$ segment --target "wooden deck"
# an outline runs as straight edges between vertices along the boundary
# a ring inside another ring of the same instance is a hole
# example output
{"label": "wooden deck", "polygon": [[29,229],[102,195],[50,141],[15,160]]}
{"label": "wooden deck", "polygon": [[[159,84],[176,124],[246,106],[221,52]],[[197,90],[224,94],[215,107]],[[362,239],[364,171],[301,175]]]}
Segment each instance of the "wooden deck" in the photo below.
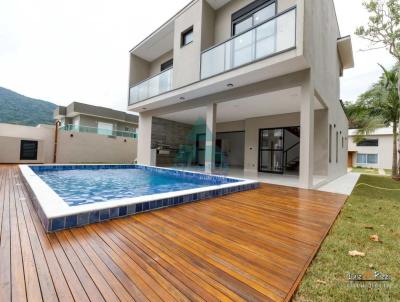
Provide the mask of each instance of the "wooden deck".
{"label": "wooden deck", "polygon": [[19,176],[17,166],[0,166],[0,301],[146,301],[289,301],[299,282],[344,203],[347,196],[268,185],[263,185],[260,189],[162,210],[52,234],[45,233],[31,204],[25,188]]}

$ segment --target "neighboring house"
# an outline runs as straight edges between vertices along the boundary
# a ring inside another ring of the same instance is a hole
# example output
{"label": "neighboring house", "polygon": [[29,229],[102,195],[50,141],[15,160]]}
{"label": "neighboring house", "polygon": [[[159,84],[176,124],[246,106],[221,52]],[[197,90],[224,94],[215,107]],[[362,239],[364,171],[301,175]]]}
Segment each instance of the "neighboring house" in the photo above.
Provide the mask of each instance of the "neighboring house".
{"label": "neighboring house", "polygon": [[[203,167],[207,173],[213,172],[225,162],[236,169],[262,177],[273,177],[272,173],[297,177],[297,185],[306,188],[316,187],[346,173],[348,122],[340,101],[340,78],[344,69],[354,67],[351,38],[340,36],[333,0],[255,0],[194,0],[130,51],[129,101],[128,110],[139,113],[138,163],[152,164],[152,119],[156,117],[186,124],[192,127],[192,151],[187,152],[189,165]],[[199,121],[203,121],[203,127],[199,127]]]}
{"label": "neighboring house", "polygon": [[50,125],[39,125],[35,127],[21,126],[23,125],[0,124],[0,163],[34,163],[38,164],[49,163],[133,163],[137,156],[137,136],[136,131],[138,118],[134,115],[101,107],[93,106],[80,103],[73,103],[67,107],[58,107],[54,113],[55,120],[61,122],[60,128]]}
{"label": "neighboring house", "polygon": [[54,119],[60,121],[61,125],[61,130],[70,131],[96,133],[102,135],[132,137],[136,136],[136,130],[138,126],[138,118],[136,115],[128,114],[124,112],[103,107],[95,106],[77,102],[74,102],[66,107],[60,106],[54,111]]}
{"label": "neighboring house", "polygon": [[353,129],[349,130],[348,151],[348,167],[361,167],[385,169],[392,169],[393,153],[393,133],[391,128],[379,128],[372,133],[366,136],[363,141],[357,143],[353,140],[357,135],[357,129]]}

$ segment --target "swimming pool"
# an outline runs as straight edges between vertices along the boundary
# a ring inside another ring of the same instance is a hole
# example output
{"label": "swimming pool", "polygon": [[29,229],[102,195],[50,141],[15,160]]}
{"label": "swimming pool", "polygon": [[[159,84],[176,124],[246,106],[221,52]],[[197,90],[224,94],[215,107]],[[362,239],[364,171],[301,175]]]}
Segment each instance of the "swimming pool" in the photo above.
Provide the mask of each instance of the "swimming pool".
{"label": "swimming pool", "polygon": [[36,166],[20,165],[20,170],[25,183],[31,196],[40,219],[46,230],[50,232],[84,225],[148,211],[219,196],[231,193],[257,188],[259,182],[235,178],[163,168],[138,165],[44,165]]}

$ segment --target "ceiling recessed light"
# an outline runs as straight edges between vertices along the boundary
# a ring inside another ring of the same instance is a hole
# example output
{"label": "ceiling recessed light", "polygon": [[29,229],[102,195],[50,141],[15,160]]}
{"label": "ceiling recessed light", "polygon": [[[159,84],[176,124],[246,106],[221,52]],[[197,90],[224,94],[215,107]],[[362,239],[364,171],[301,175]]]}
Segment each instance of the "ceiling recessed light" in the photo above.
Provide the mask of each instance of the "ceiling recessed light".
{"label": "ceiling recessed light", "polygon": [[228,86],[226,87],[232,88],[230,87],[234,87],[235,86],[231,83],[230,83],[226,85]]}
{"label": "ceiling recessed light", "polygon": [[185,100],[185,97],[180,97],[179,100]]}

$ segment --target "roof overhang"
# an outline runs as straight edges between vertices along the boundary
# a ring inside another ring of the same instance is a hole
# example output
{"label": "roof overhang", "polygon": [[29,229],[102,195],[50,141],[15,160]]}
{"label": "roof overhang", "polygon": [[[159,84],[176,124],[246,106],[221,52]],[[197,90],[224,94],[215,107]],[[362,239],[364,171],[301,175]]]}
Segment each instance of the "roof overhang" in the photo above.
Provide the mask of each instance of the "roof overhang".
{"label": "roof overhang", "polygon": [[[189,8],[193,5],[200,0],[193,0],[166,22],[133,48],[131,49],[130,53],[139,57],[149,62],[153,61],[162,55],[173,49],[174,33],[174,25],[175,19],[183,13]],[[232,0],[206,0],[213,9],[216,10],[220,8]]]}
{"label": "roof overhang", "polygon": [[347,37],[342,37],[337,40],[337,45],[339,54],[343,69],[349,69],[354,67],[354,60],[352,44],[351,37],[349,36],[345,36]]}

